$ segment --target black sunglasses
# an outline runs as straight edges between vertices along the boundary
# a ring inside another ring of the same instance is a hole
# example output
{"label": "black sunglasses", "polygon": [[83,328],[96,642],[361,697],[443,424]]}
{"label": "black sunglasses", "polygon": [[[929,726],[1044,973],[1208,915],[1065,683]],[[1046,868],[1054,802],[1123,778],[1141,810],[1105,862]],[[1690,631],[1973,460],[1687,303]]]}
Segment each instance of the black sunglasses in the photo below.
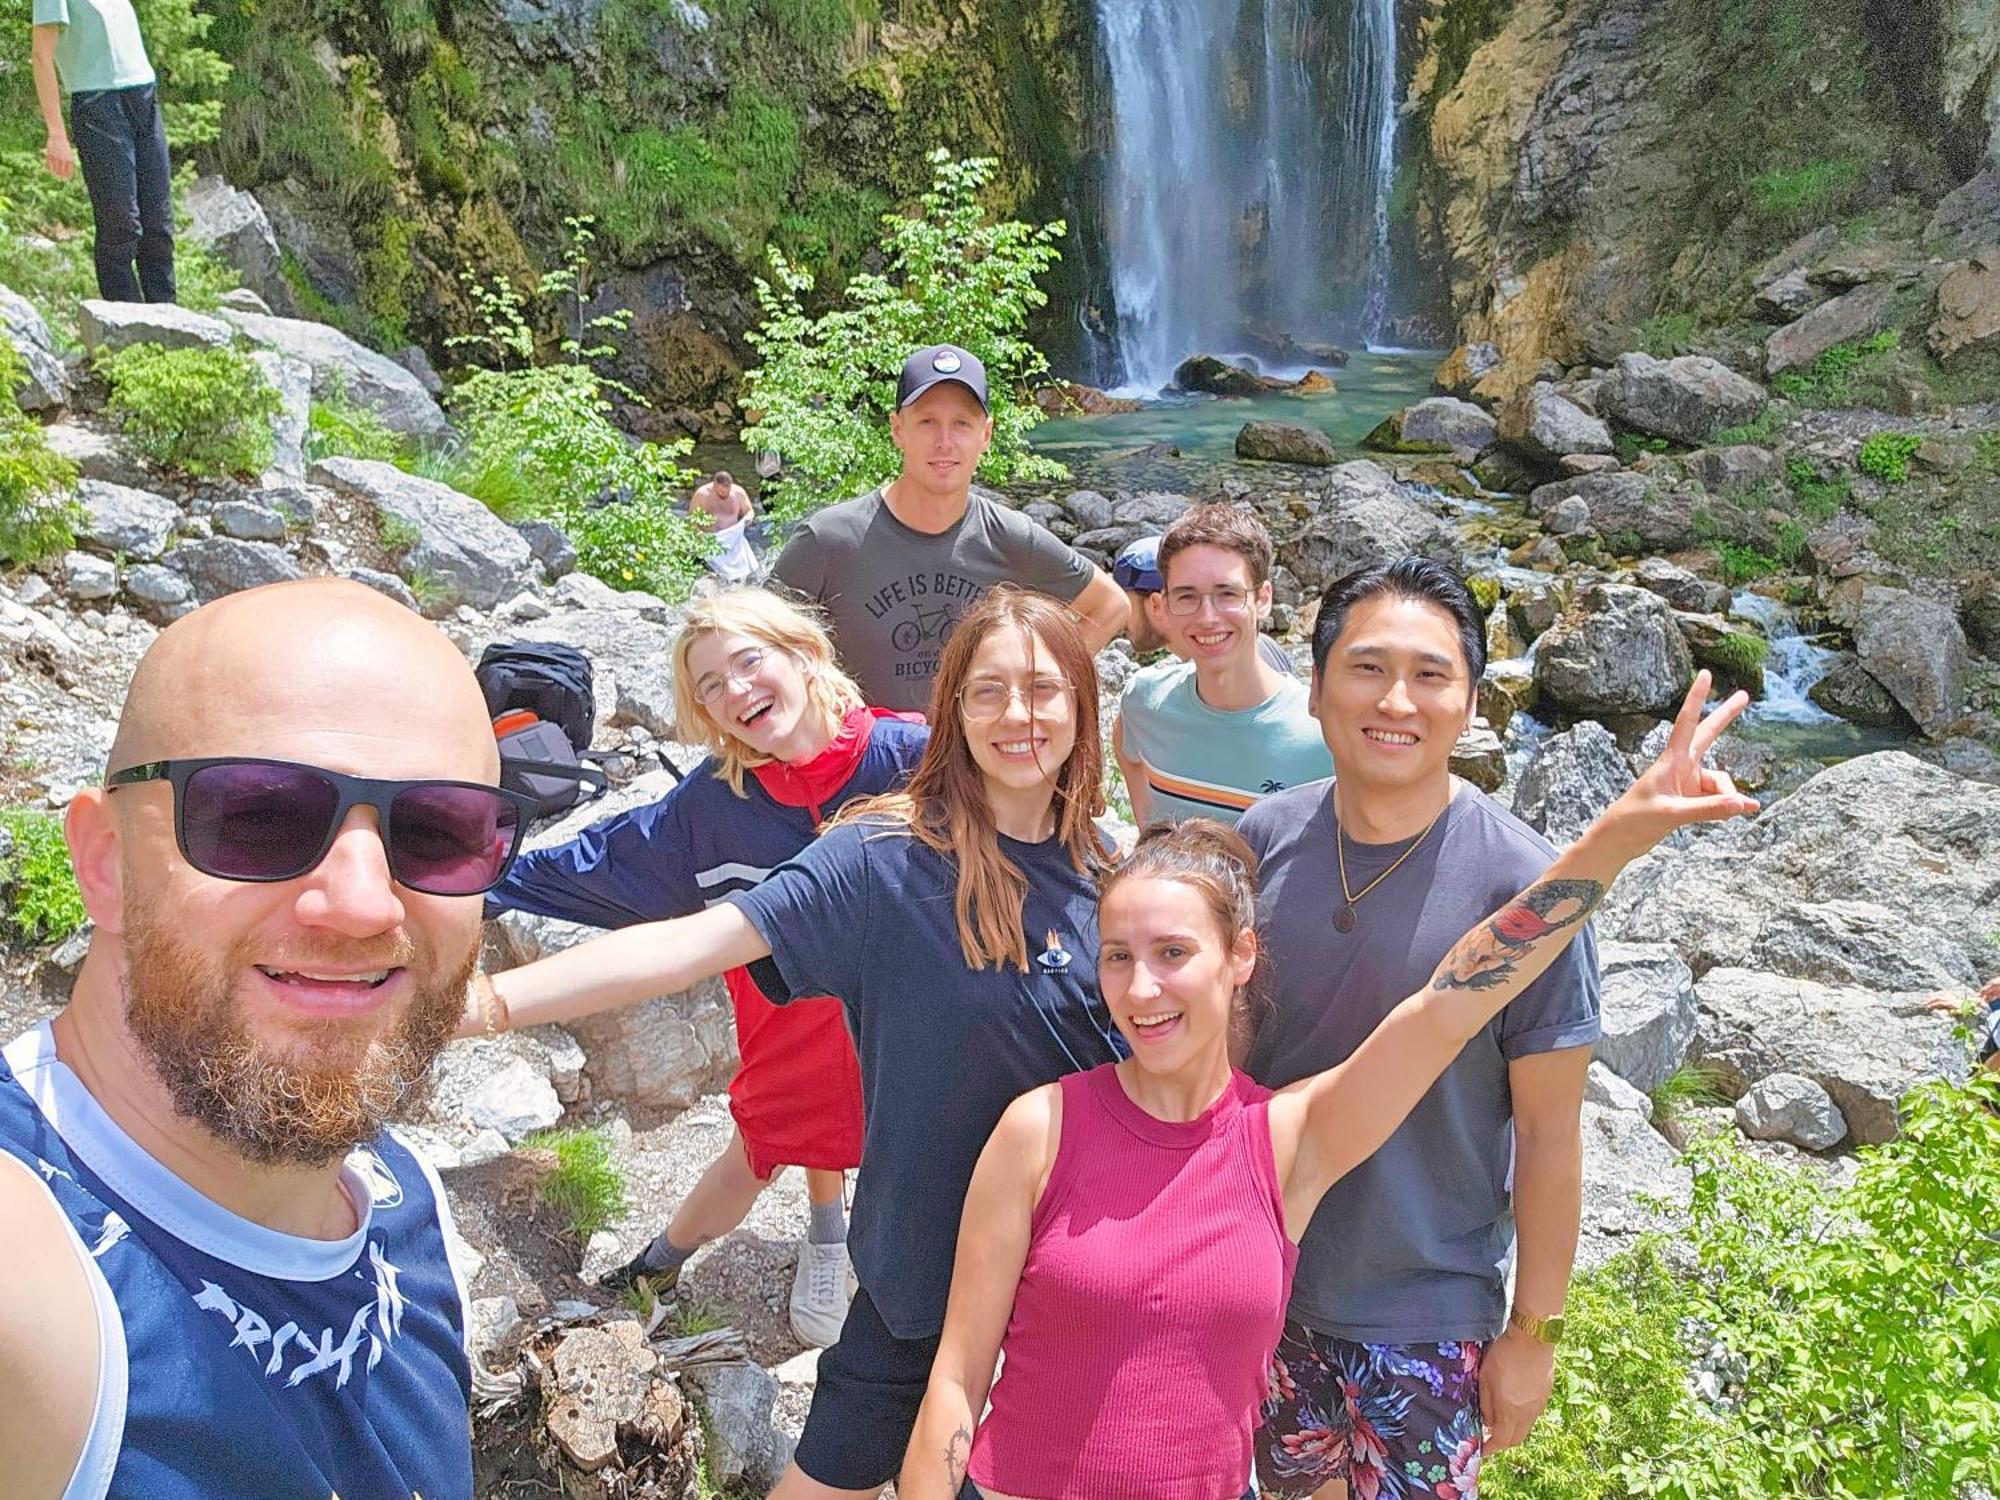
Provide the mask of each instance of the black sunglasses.
{"label": "black sunglasses", "polygon": [[286,761],[239,757],[151,761],[110,774],[106,790],[165,780],[174,789],[176,841],[185,860],[203,874],[234,881],[279,882],[305,875],[325,857],[349,811],[359,805],[376,809],[391,878],[413,891],[442,896],[474,895],[490,889],[505,876],[539,803],[505,788],[462,781],[370,779]]}

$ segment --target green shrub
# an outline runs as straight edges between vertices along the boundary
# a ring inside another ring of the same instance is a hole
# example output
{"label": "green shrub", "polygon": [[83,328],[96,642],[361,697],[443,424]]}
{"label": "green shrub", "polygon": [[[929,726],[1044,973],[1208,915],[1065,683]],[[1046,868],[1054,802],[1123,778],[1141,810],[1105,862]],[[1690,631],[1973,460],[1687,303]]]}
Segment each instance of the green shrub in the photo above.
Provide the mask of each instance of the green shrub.
{"label": "green shrub", "polygon": [[1869,384],[1887,374],[1900,347],[1900,333],[1892,328],[1865,338],[1838,344],[1823,352],[1809,367],[1783,371],[1773,378],[1772,386],[1780,395],[1806,406],[1822,408],[1852,405]]}
{"label": "green shrub", "polygon": [[1660,1129],[1679,1122],[1687,1109],[1730,1103],[1730,1098],[1711,1069],[1698,1062],[1684,1062],[1661,1084],[1650,1092],[1653,1124]]}
{"label": "green shrub", "polygon": [[[1990,1234],[2000,1217],[2000,1081],[1987,1074],[1968,1086],[1928,1085],[1903,1099],[1899,1139],[1861,1152],[1849,1186],[1758,1162],[1729,1133],[1696,1143],[1686,1157],[1694,1179],[1688,1225],[1669,1256],[1652,1240],[1575,1280],[1551,1404],[1523,1446],[1492,1457],[1480,1478],[1487,1500],[1760,1500],[1776,1496],[1961,1500],[2000,1468],[2000,1261]],[[1689,1377],[1699,1360],[1719,1385],[1697,1396]]]}
{"label": "green shrub", "polygon": [[1698,324],[1696,315],[1690,312],[1657,314],[1641,323],[1635,331],[1635,348],[1659,358],[1668,358],[1689,352]]}
{"label": "green shrub", "polygon": [[1785,567],[1794,566],[1806,551],[1808,537],[1805,526],[1798,521],[1789,519],[1780,523],[1776,529],[1774,540],[1775,560]]}
{"label": "green shrub", "polygon": [[1725,539],[1721,539],[1713,543],[1720,559],[1725,581],[1733,587],[1771,576],[1781,569],[1778,561],[1749,545]]}
{"label": "green shrub", "polygon": [[138,344],[111,355],[100,364],[112,388],[108,409],[137,451],[158,464],[196,477],[257,474],[270,463],[273,447],[271,422],[281,409],[281,400],[250,356],[234,349],[166,349],[154,344]]}
{"label": "green shrub", "polygon": [[1812,161],[1798,168],[1768,170],[1752,178],[1748,185],[1749,202],[1760,215],[1789,227],[1801,227],[1837,216],[1853,199],[1865,176],[1867,161],[1856,156]]}
{"label": "green shrub", "polygon": [[1666,453],[1670,446],[1668,439],[1654,436],[1650,437],[1628,431],[1619,431],[1614,436],[1614,451],[1622,462],[1629,464],[1642,453]]}
{"label": "green shrub", "polygon": [[1916,434],[1893,432],[1876,432],[1863,441],[1857,459],[1857,465],[1864,472],[1891,484],[1899,484],[1908,479],[1910,459],[1921,445],[1922,439]]}
{"label": "green shrub", "polygon": [[0,863],[0,891],[5,895],[5,923],[8,936],[19,943],[58,944],[82,926],[87,916],[75,878],[60,819],[46,813],[25,809],[0,810],[0,825],[12,838],[12,853]]}
{"label": "green shrub", "polygon": [[1710,668],[1732,683],[1739,685],[1757,682],[1769,653],[1769,644],[1762,636],[1746,631],[1730,631],[1724,633],[1698,652],[1698,664]]}
{"label": "green shrub", "polygon": [[354,402],[339,392],[322,399],[316,398],[311,402],[305,448],[308,461],[340,456],[400,463],[409,458],[409,445],[405,438],[390,428],[374,410]]}
{"label": "green shrub", "polygon": [[[690,445],[634,442],[613,423],[612,396],[643,406],[638,394],[599,375],[588,361],[612,352],[608,346],[566,339],[561,363],[533,364],[534,344],[518,294],[504,280],[491,287],[474,284],[473,293],[486,313],[484,333],[450,341],[459,346],[484,346],[493,364],[479,369],[456,389],[452,406],[464,439],[461,449],[433,465],[508,519],[543,516],[563,527],[576,547],[579,568],[621,589],[642,589],[674,600],[685,596],[714,546],[713,536],[689,522],[682,497],[697,477],[677,464]],[[592,236],[586,221],[571,221],[573,243],[562,268],[543,277],[537,289],[544,296],[568,300],[571,325],[580,320],[587,252]],[[622,330],[630,316],[622,310],[591,318],[579,330],[583,336],[602,337]]]}
{"label": "green shrub", "polygon": [[892,478],[901,466],[887,427],[901,364],[910,349],[932,342],[955,342],[979,356],[987,367],[995,435],[978,473],[988,483],[1063,477],[1061,466],[1029,452],[1025,438],[1043,416],[1023,395],[1047,370],[1046,360],[1025,337],[1028,315],[1048,301],[1036,280],[1057,258],[1063,224],[990,223],[977,198],[995,167],[991,159],[954,160],[942,150],[932,154],[934,178],[916,216],[892,215],[883,221],[884,272],[854,275],[831,310],[811,317],[801,299],[813,287],[812,277],[773,250],[770,280],[756,284],[764,322],[747,336],[763,363],[748,373],[743,404],[758,420],[742,434],[746,446],[780,453],[786,466],[765,509],[783,522]]}
{"label": "green shrub", "polygon": [[1767,445],[1775,435],[1779,419],[1776,408],[1767,404],[1757,417],[1750,422],[1716,431],[1709,439],[1710,445],[1725,446],[1744,444]]}
{"label": "green shrub", "polygon": [[624,1175],[613,1160],[610,1140],[601,1129],[586,1128],[538,1132],[525,1139],[525,1147],[551,1151],[557,1158],[557,1166],[542,1180],[537,1189],[542,1201],[562,1215],[580,1244],[621,1217],[628,1211]]}
{"label": "green shrub", "polygon": [[1845,506],[1849,498],[1851,483],[1847,475],[1838,473],[1833,479],[1820,479],[1810,459],[1795,453],[1787,462],[1787,480],[1802,512],[1809,521],[1817,522],[1830,519]]}
{"label": "green shrub", "polygon": [[72,545],[79,516],[72,495],[77,477],[74,465],[50,449],[39,424],[16,406],[15,397],[25,377],[24,365],[12,345],[0,339],[0,567],[31,563],[62,553]]}

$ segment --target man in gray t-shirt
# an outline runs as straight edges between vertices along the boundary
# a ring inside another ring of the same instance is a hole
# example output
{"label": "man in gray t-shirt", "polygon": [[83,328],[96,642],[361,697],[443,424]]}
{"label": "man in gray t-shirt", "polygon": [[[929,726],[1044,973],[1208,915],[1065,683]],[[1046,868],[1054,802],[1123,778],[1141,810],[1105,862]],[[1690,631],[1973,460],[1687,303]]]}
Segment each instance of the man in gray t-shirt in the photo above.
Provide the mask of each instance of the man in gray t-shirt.
{"label": "man in gray t-shirt", "polygon": [[948,345],[917,350],[905,363],[890,427],[904,464],[897,479],[875,491],[820,511],[800,524],[774,565],[773,580],[824,606],[830,617],[841,664],[856,679],[869,703],[891,709],[926,710],[942,646],[954,624],[991,588],[1004,582],[1050,594],[1076,610],[1093,653],[1119,632],[1128,617],[1124,596],[1106,574],[1030,518],[970,489],[973,474],[992,437],[985,372],[971,353]]}
{"label": "man in gray t-shirt", "polygon": [[[1301,1500],[1342,1479],[1354,1494],[1403,1493],[1389,1482],[1419,1480],[1421,1491],[1473,1496],[1481,1453],[1521,1441],[1546,1402],[1580,1213],[1582,1082],[1600,1021],[1594,938],[1588,933],[1472,1040],[1381,1149],[1329,1190],[1301,1243],[1287,1323],[1275,1359],[1256,1454],[1261,1493]],[[1247,810],[1237,828],[1258,855],[1266,1012],[1249,1047],[1245,1071],[1273,1088],[1341,1063],[1402,998],[1422,989],[1455,940],[1541,874],[1555,856],[1551,846],[1488,797],[1449,775],[1449,755],[1469,716],[1484,657],[1483,622],[1459,579],[1435,564],[1409,559],[1336,582],[1322,601],[1313,641],[1312,705],[1335,761],[1336,777],[1276,793]],[[1511,1317],[1502,1280],[1518,1227],[1518,1278]]]}

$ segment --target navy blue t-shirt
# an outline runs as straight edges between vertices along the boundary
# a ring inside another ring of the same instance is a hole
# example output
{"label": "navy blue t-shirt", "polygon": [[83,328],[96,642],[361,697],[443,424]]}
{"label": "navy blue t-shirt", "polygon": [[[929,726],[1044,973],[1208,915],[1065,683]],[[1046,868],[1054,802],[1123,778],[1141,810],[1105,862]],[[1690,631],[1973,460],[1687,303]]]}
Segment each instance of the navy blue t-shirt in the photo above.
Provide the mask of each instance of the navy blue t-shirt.
{"label": "navy blue t-shirt", "polygon": [[729,896],[771,947],[774,962],[758,972],[759,984],[780,1004],[790,995],[840,997],[857,1044],[863,1083],[865,1138],[848,1244],[857,1276],[892,1333],[905,1340],[930,1337],[942,1327],[963,1201],[979,1154],[1010,1101],[1032,1088],[1124,1056],[1127,1051],[1098,992],[1096,890],[1092,877],[1076,869],[1058,840],[1032,845],[1001,837],[1001,848],[1028,879],[1023,919],[1030,961],[1026,974],[1010,966],[969,971],[959,943],[954,904],[957,867],[893,822],[871,819],[834,828],[754,889]]}

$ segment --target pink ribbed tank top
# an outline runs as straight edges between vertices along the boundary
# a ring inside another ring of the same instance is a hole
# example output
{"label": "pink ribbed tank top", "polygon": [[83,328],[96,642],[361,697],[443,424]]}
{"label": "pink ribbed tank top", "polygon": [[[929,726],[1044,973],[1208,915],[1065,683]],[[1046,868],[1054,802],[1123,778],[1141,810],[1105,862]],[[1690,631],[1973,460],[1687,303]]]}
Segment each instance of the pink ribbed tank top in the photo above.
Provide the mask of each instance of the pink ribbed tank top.
{"label": "pink ribbed tank top", "polygon": [[1254,1426],[1269,1363],[1282,1329],[1297,1251],[1286,1235],[1268,1123],[1269,1092],[1238,1072],[1216,1104],[1194,1122],[1164,1122],[1130,1101],[1111,1064],[1061,1079],[1063,1113],[1059,1151],[1031,1225],[1031,1240],[1003,1347],[1004,1365],[970,1455],[969,1475],[981,1488],[1043,1500],[1235,1500],[1248,1489]]}

